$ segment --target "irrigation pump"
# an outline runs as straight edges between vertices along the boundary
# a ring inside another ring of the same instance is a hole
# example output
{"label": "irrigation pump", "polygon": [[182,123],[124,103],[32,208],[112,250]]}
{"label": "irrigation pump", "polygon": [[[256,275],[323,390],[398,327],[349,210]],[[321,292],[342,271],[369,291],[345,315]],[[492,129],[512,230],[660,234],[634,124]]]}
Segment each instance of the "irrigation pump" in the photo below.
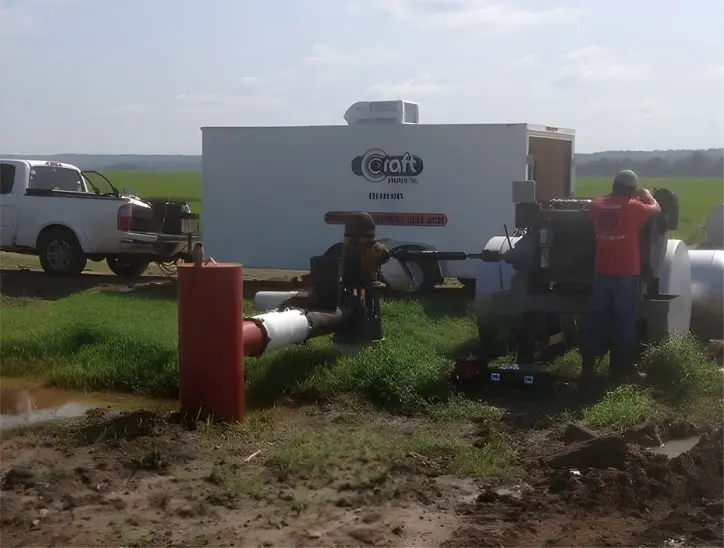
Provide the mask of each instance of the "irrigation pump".
{"label": "irrigation pump", "polygon": [[[476,289],[476,305],[481,354],[475,359],[474,375],[484,370],[492,382],[514,381],[532,385],[543,374],[552,360],[577,345],[583,318],[588,308],[593,278],[596,245],[589,199],[555,199],[547,201],[535,201],[535,181],[514,182],[515,227],[502,227],[504,234],[490,238],[481,254],[406,251],[395,255],[399,260],[428,258],[432,260],[479,259],[482,263]],[[678,221],[678,197],[668,189],[658,189],[653,194],[663,209],[645,224],[640,234],[642,285],[638,324],[641,342],[662,340],[689,330],[692,307],[691,265],[686,245],[680,240],[669,238],[668,231],[676,228]],[[515,355],[515,363],[488,371],[489,362],[510,353]]]}
{"label": "irrigation pump", "polygon": [[317,256],[310,258],[309,288],[302,291],[260,292],[255,295],[254,309],[272,310],[246,319],[243,326],[244,352],[246,356],[258,356],[269,351],[305,341],[314,337],[333,333],[337,341],[355,344],[368,344],[383,339],[379,305],[379,290],[381,285],[377,280],[377,274],[380,266],[390,258],[386,247],[376,241],[374,220],[368,213],[349,213],[346,219],[342,257]]}

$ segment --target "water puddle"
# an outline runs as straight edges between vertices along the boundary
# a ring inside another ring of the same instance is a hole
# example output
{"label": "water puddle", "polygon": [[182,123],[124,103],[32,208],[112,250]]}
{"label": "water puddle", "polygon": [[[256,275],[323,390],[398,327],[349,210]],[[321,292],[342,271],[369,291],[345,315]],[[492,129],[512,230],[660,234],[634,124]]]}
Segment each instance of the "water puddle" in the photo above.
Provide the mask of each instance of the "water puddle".
{"label": "water puddle", "polygon": [[149,399],[119,394],[92,393],[46,388],[12,379],[2,378],[0,382],[0,429],[15,427],[79,417],[85,414],[88,410],[108,407],[120,410],[148,409],[157,410],[173,410],[177,405],[175,401]]}
{"label": "water puddle", "polygon": [[694,447],[699,440],[701,436],[693,436],[691,437],[675,440],[671,440],[658,447],[648,448],[651,452],[664,455],[670,458],[674,458],[688,451]]}

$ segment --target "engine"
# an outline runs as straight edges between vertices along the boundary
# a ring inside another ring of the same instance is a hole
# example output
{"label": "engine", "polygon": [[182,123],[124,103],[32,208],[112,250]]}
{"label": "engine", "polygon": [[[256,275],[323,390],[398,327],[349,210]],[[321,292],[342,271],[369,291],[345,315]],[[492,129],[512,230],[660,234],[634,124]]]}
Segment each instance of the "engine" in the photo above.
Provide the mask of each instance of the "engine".
{"label": "engine", "polygon": [[[516,349],[519,363],[533,363],[537,358],[547,360],[577,344],[580,323],[587,309],[593,279],[596,242],[590,210],[591,199],[557,199],[545,202],[519,200],[515,204],[515,225],[513,233],[490,238],[482,257],[485,262],[503,262],[512,267],[508,286],[504,291],[478,296],[478,321],[482,347],[491,359]],[[640,233],[642,288],[639,324],[642,340],[654,340],[669,336],[676,331],[687,331],[691,312],[691,276],[687,249],[682,241],[669,239],[668,231],[676,228],[678,223],[678,199],[674,193],[666,189],[658,189],[653,194],[662,207],[662,212],[650,218]]]}
{"label": "engine", "polygon": [[191,213],[188,204],[169,201],[162,199],[148,199],[143,201],[151,207],[133,207],[132,213],[131,229],[135,232],[143,232],[176,235],[183,235],[194,232],[193,220],[198,219],[198,214]]}

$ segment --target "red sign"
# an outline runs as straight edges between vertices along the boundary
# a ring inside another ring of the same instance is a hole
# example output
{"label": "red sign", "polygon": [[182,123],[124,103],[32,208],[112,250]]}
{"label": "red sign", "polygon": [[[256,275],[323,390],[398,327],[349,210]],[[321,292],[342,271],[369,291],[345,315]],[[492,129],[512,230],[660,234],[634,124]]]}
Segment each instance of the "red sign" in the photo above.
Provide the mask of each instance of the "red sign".
{"label": "red sign", "polygon": [[[447,224],[447,218],[445,214],[437,213],[406,213],[384,212],[366,212],[371,215],[378,226],[413,226],[442,227]],[[337,211],[325,213],[325,223],[336,225],[345,224],[347,217],[353,212]]]}

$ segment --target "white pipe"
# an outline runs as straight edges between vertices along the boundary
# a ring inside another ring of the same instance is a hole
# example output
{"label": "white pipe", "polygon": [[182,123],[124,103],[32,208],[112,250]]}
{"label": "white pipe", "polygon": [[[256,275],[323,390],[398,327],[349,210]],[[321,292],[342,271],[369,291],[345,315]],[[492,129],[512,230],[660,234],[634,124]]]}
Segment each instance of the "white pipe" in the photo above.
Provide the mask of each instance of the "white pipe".
{"label": "white pipe", "polygon": [[286,300],[297,296],[299,292],[297,291],[260,291],[255,294],[253,302],[253,306],[255,310],[275,310]]}
{"label": "white pipe", "polygon": [[304,311],[296,309],[291,309],[281,312],[269,312],[251,317],[252,319],[260,322],[264,330],[268,339],[268,343],[263,352],[266,353],[277,349],[304,342],[308,339],[311,331],[311,327]]}
{"label": "white pipe", "polygon": [[698,250],[690,249],[688,253],[691,265],[692,300],[691,331],[697,336],[704,340],[724,338],[724,250]]}

